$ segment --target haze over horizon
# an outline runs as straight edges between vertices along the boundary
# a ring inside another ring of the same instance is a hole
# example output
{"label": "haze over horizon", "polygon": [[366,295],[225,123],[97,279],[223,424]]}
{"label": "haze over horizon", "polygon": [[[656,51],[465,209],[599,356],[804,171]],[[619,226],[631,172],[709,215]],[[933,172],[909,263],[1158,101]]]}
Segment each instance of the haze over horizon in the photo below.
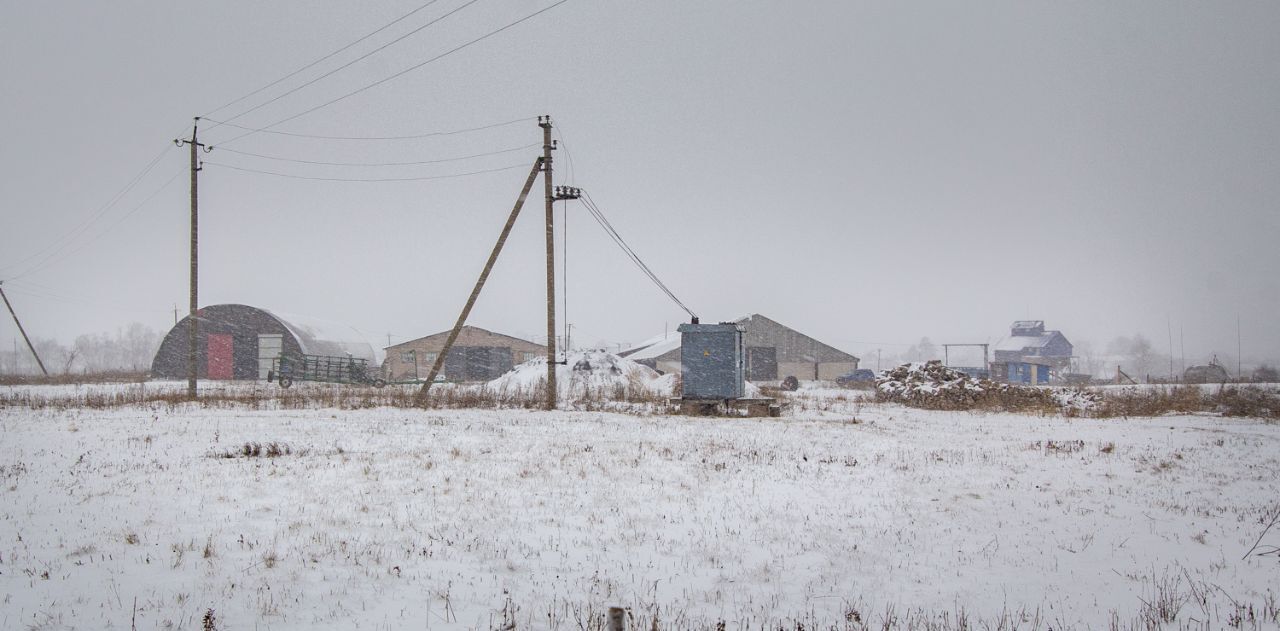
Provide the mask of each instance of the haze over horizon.
{"label": "haze over horizon", "polygon": [[[200,304],[244,303],[352,325],[379,347],[451,327],[537,154],[542,136],[534,117],[550,113],[557,128],[556,181],[588,190],[610,221],[669,287],[707,322],[760,313],[855,354],[900,351],[917,342],[995,342],[1015,319],[1036,319],[1100,350],[1116,337],[1140,334],[1190,364],[1235,357],[1238,319],[1246,366],[1278,359],[1280,196],[1280,4],[1261,2],[1209,5],[1186,2],[915,4],[733,2],[566,3],[396,78],[273,127],[275,131],[324,136],[405,136],[518,122],[460,134],[398,140],[335,140],[246,131],[217,121],[257,128],[294,116],[455,48],[554,3],[443,0],[293,78],[224,109],[216,109],[366,35],[424,3],[266,4],[236,0],[209,6],[138,2],[6,3],[0,10],[4,186],[1,190],[0,279],[31,336],[63,341],[140,322],[164,332],[187,305],[188,153],[171,141],[190,134],[192,116],[207,114],[199,139],[213,146],[200,175]],[[638,272],[577,203],[557,203],[557,240],[567,212],[567,257],[557,262],[567,281],[567,319],[581,344],[640,342],[688,318]],[[527,338],[546,332],[541,186],[537,186],[468,323]],[[257,109],[246,111],[454,10],[437,24]],[[114,206],[106,204],[155,158],[155,165]],[[7,313],[0,320],[0,345],[18,333]]]}

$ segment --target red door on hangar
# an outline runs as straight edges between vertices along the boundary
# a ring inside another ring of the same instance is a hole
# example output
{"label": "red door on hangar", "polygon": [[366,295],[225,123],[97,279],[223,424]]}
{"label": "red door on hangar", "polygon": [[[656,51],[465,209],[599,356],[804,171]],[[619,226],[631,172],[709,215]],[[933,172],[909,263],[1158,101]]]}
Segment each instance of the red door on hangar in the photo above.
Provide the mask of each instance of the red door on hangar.
{"label": "red door on hangar", "polygon": [[206,375],[208,379],[221,380],[228,380],[233,379],[233,336],[229,334],[208,334],[207,339],[207,352]]}

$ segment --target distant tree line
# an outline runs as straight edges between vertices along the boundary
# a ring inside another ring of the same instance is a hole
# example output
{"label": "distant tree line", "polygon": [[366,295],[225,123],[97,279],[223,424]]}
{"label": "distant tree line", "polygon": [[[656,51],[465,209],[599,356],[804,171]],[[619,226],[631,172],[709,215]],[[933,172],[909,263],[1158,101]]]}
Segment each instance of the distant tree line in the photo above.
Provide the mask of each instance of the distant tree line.
{"label": "distant tree line", "polygon": [[[148,371],[162,338],[161,334],[143,324],[134,322],[113,332],[79,335],[69,347],[53,339],[33,338],[32,343],[50,374],[93,373],[126,371],[133,372]],[[17,339],[16,344],[0,351],[0,370],[5,374],[39,374],[39,367],[22,341]]]}

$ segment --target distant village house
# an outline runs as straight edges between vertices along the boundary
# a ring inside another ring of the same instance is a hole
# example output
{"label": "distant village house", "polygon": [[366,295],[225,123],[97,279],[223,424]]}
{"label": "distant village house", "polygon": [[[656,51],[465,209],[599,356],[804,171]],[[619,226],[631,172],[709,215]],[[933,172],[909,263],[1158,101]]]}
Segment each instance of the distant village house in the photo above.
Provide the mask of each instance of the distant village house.
{"label": "distant village house", "polygon": [[[444,380],[452,382],[472,382],[492,380],[509,371],[516,365],[545,355],[547,347],[529,341],[468,325],[464,326],[445,360],[441,373]],[[383,370],[388,381],[403,381],[427,378],[451,331],[444,331],[435,334],[387,347]]]}
{"label": "distant village house", "polygon": [[994,380],[1034,385],[1050,383],[1050,374],[1063,374],[1069,369],[1073,355],[1073,346],[1059,330],[1045,330],[1043,321],[1017,321],[1012,324],[1010,336],[997,343],[993,349],[993,360],[990,367],[991,375]]}

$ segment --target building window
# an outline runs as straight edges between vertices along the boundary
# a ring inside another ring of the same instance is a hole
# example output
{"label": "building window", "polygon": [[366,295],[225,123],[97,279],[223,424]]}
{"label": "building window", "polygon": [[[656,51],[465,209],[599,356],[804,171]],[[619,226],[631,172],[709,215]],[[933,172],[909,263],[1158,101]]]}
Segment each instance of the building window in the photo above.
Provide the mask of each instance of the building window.
{"label": "building window", "polygon": [[422,356],[423,362],[428,365],[434,365],[435,362],[438,356],[438,352],[425,352]]}
{"label": "building window", "polygon": [[521,359],[522,363],[531,361],[535,359],[539,356],[539,353],[533,352],[521,352]]}
{"label": "building window", "polygon": [[411,364],[415,363],[415,351],[413,350],[401,351],[401,361],[407,364]]}

